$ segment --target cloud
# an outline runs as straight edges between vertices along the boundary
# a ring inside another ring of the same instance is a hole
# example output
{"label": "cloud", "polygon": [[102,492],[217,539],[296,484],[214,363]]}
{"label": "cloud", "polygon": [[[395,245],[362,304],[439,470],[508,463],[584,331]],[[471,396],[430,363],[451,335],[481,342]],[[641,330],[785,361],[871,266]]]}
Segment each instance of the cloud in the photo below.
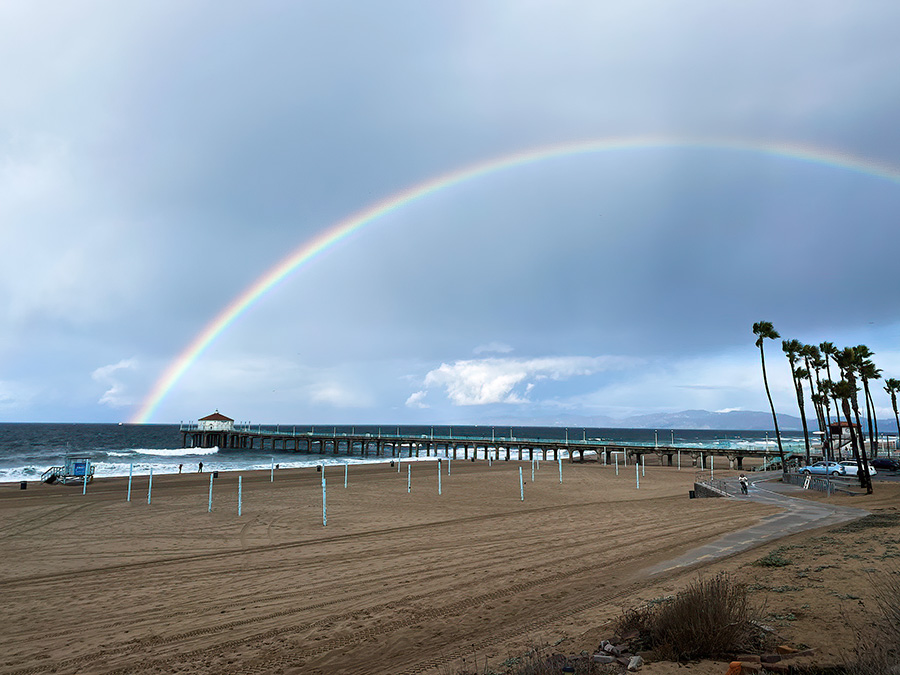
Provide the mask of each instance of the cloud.
{"label": "cloud", "polygon": [[311,384],[308,389],[309,400],[315,403],[341,408],[353,408],[366,407],[372,404],[371,398],[358,388],[346,385],[340,382],[332,380],[327,380]]}
{"label": "cloud", "polygon": [[406,401],[405,406],[412,408],[425,409],[431,407],[423,401],[427,394],[427,391],[421,390],[410,395]]}
{"label": "cloud", "polygon": [[579,376],[587,376],[601,371],[619,367],[634,360],[615,357],[548,357],[529,359],[495,358],[457,361],[451,364],[442,363],[440,367],[429,372],[425,378],[425,387],[443,387],[453,405],[460,406],[481,405],[497,403],[519,404],[527,403],[536,383],[542,380],[562,381]]}
{"label": "cloud", "polygon": [[93,380],[108,387],[100,398],[99,403],[113,407],[123,407],[135,404],[135,398],[127,394],[127,387],[119,378],[120,371],[129,371],[137,368],[137,359],[131,358],[121,360],[117,363],[100,367],[94,370],[91,375]]}
{"label": "cloud", "polygon": [[490,353],[496,353],[505,354],[514,351],[513,347],[501,342],[493,341],[489,343],[477,346],[473,351],[475,354]]}

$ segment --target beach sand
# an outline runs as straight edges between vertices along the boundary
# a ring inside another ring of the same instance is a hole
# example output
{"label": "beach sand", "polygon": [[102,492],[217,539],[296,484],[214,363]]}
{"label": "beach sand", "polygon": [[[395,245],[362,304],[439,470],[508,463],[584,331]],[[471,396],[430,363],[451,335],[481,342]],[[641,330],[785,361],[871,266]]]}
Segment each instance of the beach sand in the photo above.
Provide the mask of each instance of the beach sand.
{"label": "beach sand", "polygon": [[[127,478],[99,479],[86,488],[29,484],[27,491],[8,484],[0,487],[1,673],[454,673],[487,659],[495,664],[540,642],[560,650],[594,649],[609,620],[640,601],[674,592],[698,576],[695,569],[648,579],[641,571],[773,512],[771,507],[739,500],[688,499],[696,471],[649,465],[636,490],[634,469],[564,462],[562,485],[554,462],[542,462],[533,484],[528,462],[452,462],[450,476],[444,460],[439,497],[436,462],[412,462],[412,492],[407,494],[407,465],[352,465],[346,490],[342,467],[327,467],[327,527],[323,527],[320,475],[315,469],[279,470],[271,483],[269,471],[242,473],[242,516],[237,515],[238,473],[220,473],[214,484],[213,513],[207,513],[209,474],[154,476],[151,505],[147,503],[148,477],[134,477],[131,503],[126,501]],[[714,566],[737,569],[762,553],[751,551]],[[520,501],[518,468],[523,467],[526,500]],[[665,672],[661,664],[649,664],[647,672]]]}

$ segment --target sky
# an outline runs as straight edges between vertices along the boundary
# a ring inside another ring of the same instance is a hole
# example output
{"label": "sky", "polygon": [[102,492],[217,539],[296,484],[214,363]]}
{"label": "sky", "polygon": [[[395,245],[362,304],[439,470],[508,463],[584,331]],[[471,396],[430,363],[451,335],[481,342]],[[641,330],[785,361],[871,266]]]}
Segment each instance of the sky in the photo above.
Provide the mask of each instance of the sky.
{"label": "sky", "polygon": [[[752,323],[770,320],[785,339],[869,346],[886,377],[900,377],[900,222],[900,51],[898,2],[504,1],[79,1],[9,0],[0,9],[0,422],[179,422],[219,411],[239,421],[304,424],[548,424],[684,410],[768,410]],[[188,359],[185,352],[239,297],[288,257],[365,210],[392,198],[396,205],[353,228],[265,289]],[[778,411],[798,413],[780,341],[768,341],[765,354]],[[415,189],[455,171],[465,177],[431,191]],[[876,386],[879,414],[890,415],[890,399]],[[540,153],[563,144],[595,151]],[[538,159],[502,161],[530,151]]]}

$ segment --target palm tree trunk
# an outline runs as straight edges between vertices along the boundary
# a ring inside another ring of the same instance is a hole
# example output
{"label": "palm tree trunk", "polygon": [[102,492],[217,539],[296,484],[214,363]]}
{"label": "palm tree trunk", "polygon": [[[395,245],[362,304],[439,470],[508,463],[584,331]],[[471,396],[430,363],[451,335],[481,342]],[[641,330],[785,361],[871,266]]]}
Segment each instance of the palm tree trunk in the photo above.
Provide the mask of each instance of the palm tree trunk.
{"label": "palm tree trunk", "polygon": [[[873,490],[871,480],[868,469],[868,461],[864,439],[861,439],[859,445],[860,447],[857,456],[858,474],[860,478],[861,487],[865,489],[867,494],[872,494]],[[848,373],[853,391],[853,407],[858,428],[862,431],[858,401],[856,390],[855,379]],[[855,431],[851,430],[851,437]]]}
{"label": "palm tree trunk", "polygon": [[809,437],[807,422],[805,415],[805,405],[802,384],[802,380],[798,377],[795,381],[795,385],[799,408],[801,417],[801,421],[804,434],[805,448],[805,461],[808,466],[811,462],[811,456]]}
{"label": "palm tree trunk", "polygon": [[760,349],[762,369],[764,384],[773,418],[773,422],[775,430],[777,443],[782,467],[783,476],[787,475],[787,468],[776,415],[768,383],[764,355],[764,349],[760,343]]}
{"label": "palm tree trunk", "polygon": [[[860,459],[860,453],[857,445],[858,441],[853,421],[850,403],[848,399],[842,399],[842,409],[850,432],[851,448],[854,459],[859,467]],[[866,488],[861,471],[858,470],[857,475],[861,487]]]}
{"label": "palm tree trunk", "polygon": [[874,400],[868,387],[868,382],[864,380],[864,385],[866,392],[867,400],[871,406],[871,412],[870,425],[874,426],[874,436],[872,439],[872,456],[877,458],[879,449],[878,438],[877,413],[876,414]]}
{"label": "palm tree trunk", "polygon": [[897,426],[898,437],[897,446],[900,447],[900,413],[898,413],[898,407],[896,393],[891,394],[892,405],[893,411],[895,415],[895,422]]}

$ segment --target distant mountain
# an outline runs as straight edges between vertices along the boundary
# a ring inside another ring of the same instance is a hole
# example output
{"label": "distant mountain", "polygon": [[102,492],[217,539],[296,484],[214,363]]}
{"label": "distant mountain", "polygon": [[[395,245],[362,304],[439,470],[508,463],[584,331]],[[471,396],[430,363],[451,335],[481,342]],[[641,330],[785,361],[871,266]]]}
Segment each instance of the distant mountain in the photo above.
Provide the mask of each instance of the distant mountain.
{"label": "distant mountain", "polygon": [[[713,412],[702,410],[687,410],[673,413],[654,413],[628,417],[619,421],[625,426],[632,428],[706,429],[715,430],[737,429],[742,430],[773,430],[772,415],[768,412],[746,411]],[[793,431],[802,429],[802,423],[799,417],[783,414],[778,414],[779,429]],[[813,420],[807,422],[811,430],[817,429],[817,423]]]}

